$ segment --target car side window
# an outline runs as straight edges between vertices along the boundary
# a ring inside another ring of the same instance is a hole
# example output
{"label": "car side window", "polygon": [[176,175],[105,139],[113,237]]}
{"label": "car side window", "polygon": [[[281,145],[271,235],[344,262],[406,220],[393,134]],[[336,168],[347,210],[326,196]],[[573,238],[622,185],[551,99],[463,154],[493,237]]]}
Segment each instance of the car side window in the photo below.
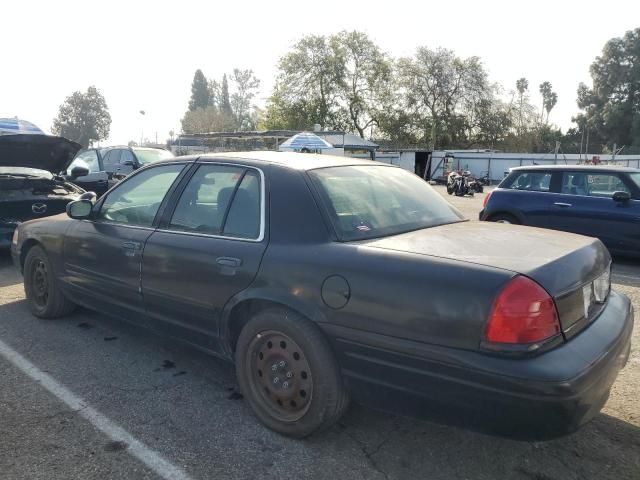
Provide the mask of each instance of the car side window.
{"label": "car side window", "polygon": [[88,168],[90,174],[91,173],[96,172],[100,170],[99,165],[98,158],[97,154],[95,150],[89,150],[78,155],[73,161],[67,170],[67,174],[70,174],[72,169],[76,166],[80,166]]}
{"label": "car side window", "polygon": [[586,172],[564,172],[563,176],[561,192],[566,194],[586,196],[611,198],[614,192],[621,191],[631,193],[620,177],[615,174],[597,174]]}
{"label": "car side window", "polygon": [[236,191],[223,228],[223,235],[227,236],[251,239],[258,239],[260,232],[260,226],[261,222],[260,215],[260,179],[257,171],[249,170],[245,175]]}
{"label": "car side window", "polygon": [[221,234],[224,220],[232,196],[245,170],[244,168],[225,165],[201,165],[190,180],[181,195],[169,224],[170,229],[219,235]]}
{"label": "car side window", "polygon": [[104,170],[111,173],[117,171],[120,161],[121,150],[115,149],[107,152],[103,159]]}
{"label": "car side window", "polygon": [[536,172],[521,172],[515,177],[510,187],[511,189],[520,190],[544,192],[548,192],[550,190],[551,176],[552,178],[551,172],[534,171]]}
{"label": "car side window", "polygon": [[125,163],[130,161],[132,166],[135,162],[135,158],[132,152],[128,150],[121,150],[121,156],[119,162],[122,165],[127,164]]}
{"label": "car side window", "polygon": [[147,227],[151,226],[161,203],[171,186],[183,169],[185,165],[173,164],[147,169],[134,176],[122,183],[108,194],[100,209],[97,220],[128,225],[142,226]]}

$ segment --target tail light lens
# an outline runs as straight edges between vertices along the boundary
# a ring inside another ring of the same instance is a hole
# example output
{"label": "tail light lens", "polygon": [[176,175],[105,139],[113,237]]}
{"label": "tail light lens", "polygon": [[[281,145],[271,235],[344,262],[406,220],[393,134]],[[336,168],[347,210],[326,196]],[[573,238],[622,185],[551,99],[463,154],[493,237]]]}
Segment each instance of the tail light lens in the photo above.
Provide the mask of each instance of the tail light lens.
{"label": "tail light lens", "polygon": [[539,284],[524,276],[517,276],[504,287],[495,300],[485,331],[485,341],[491,344],[528,344],[540,342],[556,336],[560,333],[560,324],[555,304],[552,298]]}
{"label": "tail light lens", "polygon": [[484,197],[483,202],[483,208],[486,207],[487,204],[492,192],[490,192]]}

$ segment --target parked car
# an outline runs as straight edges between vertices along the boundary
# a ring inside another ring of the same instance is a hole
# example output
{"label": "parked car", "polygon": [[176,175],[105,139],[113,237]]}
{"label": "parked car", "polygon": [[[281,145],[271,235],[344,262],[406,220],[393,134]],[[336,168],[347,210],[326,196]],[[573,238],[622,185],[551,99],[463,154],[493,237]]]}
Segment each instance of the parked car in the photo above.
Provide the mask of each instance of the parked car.
{"label": "parked car", "polygon": [[[14,230],[19,223],[31,219],[63,213],[69,201],[78,200],[84,191],[54,174],[67,167],[76,153],[81,148],[78,144],[61,137],[33,134],[13,134],[9,135],[0,135],[0,249],[9,249]],[[80,169],[75,169],[75,175],[85,173]]]}
{"label": "parked car", "polygon": [[565,231],[599,238],[614,254],[640,255],[640,231],[637,226],[640,215],[640,170],[631,168],[608,166],[557,165],[521,167],[512,169],[509,174],[485,200],[485,205],[479,219],[505,223],[514,223]]}
{"label": "parked car", "polygon": [[95,203],[83,199],[69,204],[66,215],[20,224],[12,249],[13,261],[23,274],[27,303],[33,314],[44,319],[69,314],[76,304],[122,317],[182,339],[223,358],[234,361],[241,392],[257,418],[270,428],[285,435],[303,437],[338,421],[350,399],[405,414],[428,416],[510,436],[542,438],[571,432],[596,415],[605,402],[615,378],[628,359],[633,321],[632,305],[625,296],[610,289],[610,254],[599,240],[561,232],[468,221],[420,178],[395,166],[359,159],[295,153],[251,152],[182,157],[140,168]]}
{"label": "parked car", "polygon": [[[99,196],[103,194],[110,188],[129,174],[140,167],[154,162],[168,159],[174,157],[172,153],[166,150],[156,148],[117,146],[118,147],[95,148],[86,149],[79,153],[65,173],[67,179],[77,184],[87,191],[93,191]],[[70,171],[76,166],[81,166],[89,169],[89,174],[82,177],[74,177]]]}

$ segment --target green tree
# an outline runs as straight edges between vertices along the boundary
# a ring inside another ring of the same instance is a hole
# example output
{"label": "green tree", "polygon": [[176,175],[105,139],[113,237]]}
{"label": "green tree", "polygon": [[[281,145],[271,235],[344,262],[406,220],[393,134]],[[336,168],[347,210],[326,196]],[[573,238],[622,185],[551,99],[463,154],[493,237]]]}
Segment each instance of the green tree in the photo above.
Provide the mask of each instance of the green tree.
{"label": "green tree", "polygon": [[424,129],[424,139],[432,149],[444,146],[450,141],[459,136],[459,132],[465,123],[461,121],[480,100],[489,98],[492,94],[492,87],[487,80],[487,76],[479,57],[459,58],[452,51],[444,49],[431,50],[425,47],[419,47],[414,57],[400,59],[398,65],[401,89],[406,108],[420,118]]}
{"label": "green tree", "polygon": [[382,99],[390,88],[391,72],[391,65],[385,55],[375,43],[364,33],[356,31],[349,32],[345,31],[331,37],[331,43],[336,61],[341,65],[341,81],[339,85],[339,97],[344,104],[351,128],[364,138],[366,129],[377,123]]}
{"label": "green tree", "polygon": [[233,114],[230,101],[229,89],[227,75],[224,73],[221,85],[220,94],[219,107],[222,112],[225,116],[232,116]]}
{"label": "green tree", "polygon": [[518,92],[519,97],[518,102],[518,121],[517,125],[518,135],[522,132],[523,128],[524,116],[524,112],[526,96],[526,92],[528,91],[529,81],[524,77],[522,77],[516,81],[516,88]]}
{"label": "green tree", "polygon": [[78,91],[73,92],[71,96],[67,97],[64,102],[59,108],[59,112],[53,123],[52,132],[77,142],[86,148],[94,142],[107,139],[110,129],[111,119],[105,99],[99,90],[94,86],[90,86],[85,93]]}
{"label": "green tree", "polygon": [[182,125],[182,131],[187,134],[229,131],[235,129],[235,121],[232,115],[225,114],[222,110],[214,106],[208,106],[206,107],[187,111],[181,121]]}
{"label": "green tree", "polygon": [[188,107],[191,112],[199,108],[204,108],[208,106],[210,101],[208,81],[201,70],[197,68],[192,83],[191,92],[191,96]]}
{"label": "green tree", "polygon": [[[557,95],[552,89],[552,85],[549,81],[545,81],[539,85],[539,90],[541,94],[542,98],[542,108],[540,118],[540,123],[548,123],[548,120],[550,112],[553,109],[557,102]],[[546,121],[544,114],[546,110],[546,114],[547,112]]]}
{"label": "green tree", "polygon": [[597,57],[591,67],[592,89],[581,83],[578,89],[578,106],[584,111],[575,118],[581,130],[588,128],[593,138],[600,142],[610,144],[640,146],[640,27],[625,33],[623,37],[610,39],[604,47],[602,55]]}
{"label": "green tree", "polygon": [[292,50],[281,58],[278,65],[279,72],[276,81],[276,87],[273,94],[269,100],[266,115],[267,121],[272,124],[276,120],[292,123],[287,120],[286,115],[293,113],[295,108],[303,107],[304,115],[295,115],[295,124],[303,118],[307,124],[302,128],[309,128],[316,123],[320,124],[323,128],[327,127],[336,128],[340,122],[338,121],[340,105],[339,100],[339,91],[344,78],[344,65],[340,60],[339,56],[326,37],[315,35],[309,35],[304,37],[293,46]]}
{"label": "green tree", "polygon": [[251,116],[254,110],[251,103],[256,94],[260,84],[260,80],[254,75],[252,69],[242,70],[235,68],[230,78],[234,84],[234,92],[231,96],[230,101],[230,105],[235,121],[237,128],[241,130],[253,130],[255,127],[255,117]]}

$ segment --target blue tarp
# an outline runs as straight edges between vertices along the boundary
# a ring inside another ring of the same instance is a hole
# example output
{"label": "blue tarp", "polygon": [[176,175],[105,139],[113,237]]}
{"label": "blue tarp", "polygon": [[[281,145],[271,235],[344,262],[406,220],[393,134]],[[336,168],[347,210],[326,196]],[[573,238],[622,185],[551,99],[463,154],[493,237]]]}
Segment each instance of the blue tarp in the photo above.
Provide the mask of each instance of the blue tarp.
{"label": "blue tarp", "polygon": [[36,134],[43,135],[46,133],[32,123],[24,120],[19,119],[17,118],[0,118],[0,135],[13,134]]}
{"label": "blue tarp", "polygon": [[282,149],[300,150],[304,148],[312,151],[316,150],[331,149],[335,147],[320,137],[310,132],[303,132],[293,136],[279,146]]}

